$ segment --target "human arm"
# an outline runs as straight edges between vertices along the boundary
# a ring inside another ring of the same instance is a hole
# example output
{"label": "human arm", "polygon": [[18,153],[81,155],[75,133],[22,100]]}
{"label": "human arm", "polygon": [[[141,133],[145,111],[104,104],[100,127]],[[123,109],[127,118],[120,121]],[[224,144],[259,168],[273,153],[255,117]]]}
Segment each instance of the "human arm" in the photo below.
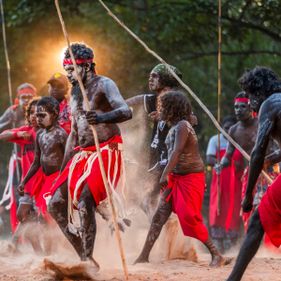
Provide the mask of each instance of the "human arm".
{"label": "human arm", "polygon": [[113,110],[107,111],[109,112],[98,113],[94,110],[86,111],[86,118],[89,124],[108,123],[118,123],[126,121],[132,118],[132,112],[126,103],[121,95],[117,86],[112,80],[107,78],[102,83],[100,90],[104,93],[105,97]]}
{"label": "human arm", "polygon": [[186,121],[180,121],[177,126],[175,130],[175,141],[174,145],[173,150],[168,160],[168,162],[164,170],[160,179],[160,185],[163,186],[167,185],[168,177],[168,176],[176,166],[178,162],[179,158],[179,157],[183,151],[190,132],[189,132],[185,123],[184,122]]}
{"label": "human arm", "polygon": [[15,115],[14,111],[12,107],[9,107],[0,117],[0,132],[4,131],[6,129],[11,128],[13,123],[15,120]]}
{"label": "human arm", "polygon": [[143,105],[144,103],[144,95],[139,95],[135,96],[125,100],[128,106],[130,106]]}
{"label": "human arm", "polygon": [[277,163],[281,162],[281,151],[278,147],[274,146],[272,147],[274,148],[270,151],[274,151],[269,154],[265,156],[264,165],[264,169],[266,169],[271,166]]}
{"label": "human arm", "polygon": [[17,128],[15,129],[6,130],[1,133],[0,134],[0,140],[6,141],[10,141],[13,142],[18,143],[18,140],[26,140],[26,141],[30,140],[32,135],[28,132],[26,131],[22,131]]}
{"label": "human arm", "polygon": [[17,189],[20,195],[23,195],[24,193],[24,187],[28,181],[33,177],[40,167],[40,162],[41,152],[39,144],[40,132],[38,132],[35,143],[34,159],[26,175],[22,181],[18,186]]}
{"label": "human arm", "polygon": [[216,135],[211,137],[208,143],[206,154],[206,164],[213,167],[216,164],[217,160],[216,156],[217,152],[217,144],[218,136]]}
{"label": "human arm", "polygon": [[263,167],[266,151],[269,141],[272,130],[274,126],[274,121],[276,116],[274,108],[277,108],[270,102],[264,102],[260,110],[258,130],[257,137],[254,148],[251,154],[248,180],[246,190],[245,197],[242,204],[243,210],[245,212],[250,212],[253,206],[253,191],[258,178]]}
{"label": "human arm", "polygon": [[[234,145],[233,145],[229,142],[228,141],[226,151],[222,158],[221,159],[220,163],[215,165],[214,167],[216,171],[217,174],[220,174],[221,170],[226,167],[228,167],[231,163],[231,162],[235,149]],[[234,133],[235,129],[235,125],[231,127],[228,133],[233,138]]]}

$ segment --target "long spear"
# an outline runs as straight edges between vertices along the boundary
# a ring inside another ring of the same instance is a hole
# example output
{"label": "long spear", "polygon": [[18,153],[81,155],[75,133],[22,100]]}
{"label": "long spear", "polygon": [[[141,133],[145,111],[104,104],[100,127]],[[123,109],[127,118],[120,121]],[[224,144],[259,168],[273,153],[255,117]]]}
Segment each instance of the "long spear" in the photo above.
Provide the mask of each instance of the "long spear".
{"label": "long spear", "polygon": [[[116,211],[110,190],[108,182],[106,175],[102,158],[100,148],[99,142],[96,130],[94,126],[90,125],[93,134],[97,152],[100,168],[107,195],[110,204],[115,231],[116,237],[118,243],[123,269],[125,277],[125,280],[128,280],[128,273],[126,261],[123,247],[120,233],[117,221],[116,215]],[[69,38],[63,18],[61,12],[58,0],[55,0],[55,4],[60,21],[64,36],[67,43],[68,48],[74,68],[82,94],[84,103],[87,111],[90,111],[90,106],[88,98],[83,84],[80,76],[78,72],[77,66],[70,44]]]}
{"label": "long spear", "polygon": [[[142,40],[122,22],[119,19],[107,6],[102,0],[98,0],[100,3],[112,18],[124,29],[138,42],[143,46],[145,50],[166,66],[168,70],[172,75],[179,83],[192,97],[199,105],[202,109],[208,116],[210,118],[214,125],[225,137],[234,147],[238,149],[246,160],[250,161],[250,157],[236,141],[222,128],[213,115],[205,105],[197,96],[191,89],[189,86],[184,83],[181,79],[173,70],[167,62],[155,52],[151,49],[150,49],[146,43]],[[265,177],[267,181],[271,184],[273,181],[269,175],[263,170],[262,169],[262,173]]]}
{"label": "long spear", "polygon": [[[8,89],[10,105],[12,106],[13,104],[12,90],[11,75],[11,70],[8,52],[7,42],[5,24],[5,20],[4,13],[3,2],[4,1],[0,0],[0,4],[2,23],[2,33],[3,39],[4,49],[6,64],[7,71]],[[18,181],[20,181],[20,173],[18,165],[16,164],[16,169]],[[16,156],[16,161],[17,163],[17,150],[18,152],[17,146],[18,145],[14,144],[14,149]],[[15,122],[13,121],[12,127],[14,128],[15,126]]]}
{"label": "long spear", "polygon": [[[221,116],[221,90],[222,86],[221,75],[222,62],[221,57],[222,37],[221,15],[221,0],[218,0],[218,77],[217,86],[218,84],[217,92],[218,90],[217,97],[217,120],[220,124]],[[217,214],[220,215],[221,209],[221,176],[220,172],[217,176]],[[217,162],[220,163],[220,151],[221,147],[220,136],[220,132],[218,129],[218,145]]]}

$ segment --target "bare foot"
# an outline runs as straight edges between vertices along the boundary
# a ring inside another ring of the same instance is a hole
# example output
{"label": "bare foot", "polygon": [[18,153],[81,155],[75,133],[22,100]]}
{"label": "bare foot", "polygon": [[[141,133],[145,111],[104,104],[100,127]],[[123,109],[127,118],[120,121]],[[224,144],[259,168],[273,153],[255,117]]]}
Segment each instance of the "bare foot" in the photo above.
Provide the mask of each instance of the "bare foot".
{"label": "bare foot", "polygon": [[233,258],[226,258],[222,256],[218,255],[217,255],[213,257],[212,256],[212,260],[210,264],[210,267],[218,267],[227,265],[231,263],[232,259]]}
{"label": "bare foot", "polygon": [[140,256],[134,261],[133,265],[140,263],[149,263],[149,262],[148,258],[145,258],[141,256]]}

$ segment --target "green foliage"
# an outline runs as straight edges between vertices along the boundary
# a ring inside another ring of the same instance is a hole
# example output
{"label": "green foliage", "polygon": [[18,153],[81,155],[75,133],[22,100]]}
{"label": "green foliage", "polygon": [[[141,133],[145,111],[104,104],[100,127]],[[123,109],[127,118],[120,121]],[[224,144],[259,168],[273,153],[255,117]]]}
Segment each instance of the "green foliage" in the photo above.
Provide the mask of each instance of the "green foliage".
{"label": "green foliage", "polygon": [[[217,100],[217,2],[212,0],[108,0],[105,2],[119,18],[123,21],[153,49],[170,63],[178,67],[184,74],[184,80],[211,110],[216,116]],[[222,24],[223,34],[222,81],[223,85],[222,102],[222,115],[232,113],[233,96],[239,91],[237,80],[246,68],[250,68],[256,65],[266,65],[280,73],[280,65],[277,61],[281,54],[280,50],[281,34],[281,16],[280,12],[281,4],[280,0],[224,0],[222,10]],[[61,0],[60,4],[71,39],[80,36],[86,37],[85,41],[97,49],[97,68],[100,73],[111,77],[116,81],[125,97],[131,96],[147,90],[147,78],[150,71],[157,61],[152,57],[110,17],[97,1],[89,0]],[[49,54],[55,47],[58,42],[63,42],[62,32],[57,16],[53,0],[38,1],[30,0],[10,0],[5,2],[5,7],[10,58],[12,66],[13,88],[25,80],[34,83],[39,89],[43,88],[51,72],[58,71],[48,64]],[[197,105],[193,103],[196,112],[200,119],[199,137],[204,147],[211,134],[215,134],[215,129]],[[1,75],[0,89],[2,93],[1,99],[2,111],[8,104],[6,81],[5,75]],[[5,67],[4,56],[0,56],[1,73],[5,73]]]}

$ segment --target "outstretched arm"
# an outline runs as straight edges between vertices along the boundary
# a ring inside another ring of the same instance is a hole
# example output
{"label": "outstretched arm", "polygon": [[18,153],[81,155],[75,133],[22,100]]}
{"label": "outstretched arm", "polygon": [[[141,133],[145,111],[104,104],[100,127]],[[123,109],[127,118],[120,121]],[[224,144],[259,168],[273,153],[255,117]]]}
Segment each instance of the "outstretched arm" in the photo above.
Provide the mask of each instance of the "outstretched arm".
{"label": "outstretched arm", "polygon": [[4,130],[12,127],[12,123],[13,123],[15,117],[14,114],[13,110],[10,106],[3,114],[4,115],[0,116],[0,132],[2,132]]}
{"label": "outstretched arm", "polygon": [[144,95],[139,95],[132,97],[128,99],[126,99],[126,102],[128,106],[130,106],[143,105],[144,103]]}
{"label": "outstretched arm", "polygon": [[253,195],[252,193],[258,178],[263,167],[266,151],[269,141],[272,130],[274,126],[274,121],[276,114],[274,109],[277,105],[274,106],[271,101],[265,101],[260,110],[258,132],[256,142],[253,150],[251,154],[249,174],[245,198],[243,202],[243,211],[247,212],[251,211],[252,207]]}
{"label": "outstretched arm", "polygon": [[3,131],[0,135],[0,140],[7,141],[9,141],[17,143],[17,140],[30,140],[31,136],[30,132],[18,130],[17,128],[15,129],[7,130]]}
{"label": "outstretched arm", "polygon": [[276,150],[270,154],[265,157],[264,164],[265,167],[269,167],[277,163],[281,162],[281,150],[279,149]]}

